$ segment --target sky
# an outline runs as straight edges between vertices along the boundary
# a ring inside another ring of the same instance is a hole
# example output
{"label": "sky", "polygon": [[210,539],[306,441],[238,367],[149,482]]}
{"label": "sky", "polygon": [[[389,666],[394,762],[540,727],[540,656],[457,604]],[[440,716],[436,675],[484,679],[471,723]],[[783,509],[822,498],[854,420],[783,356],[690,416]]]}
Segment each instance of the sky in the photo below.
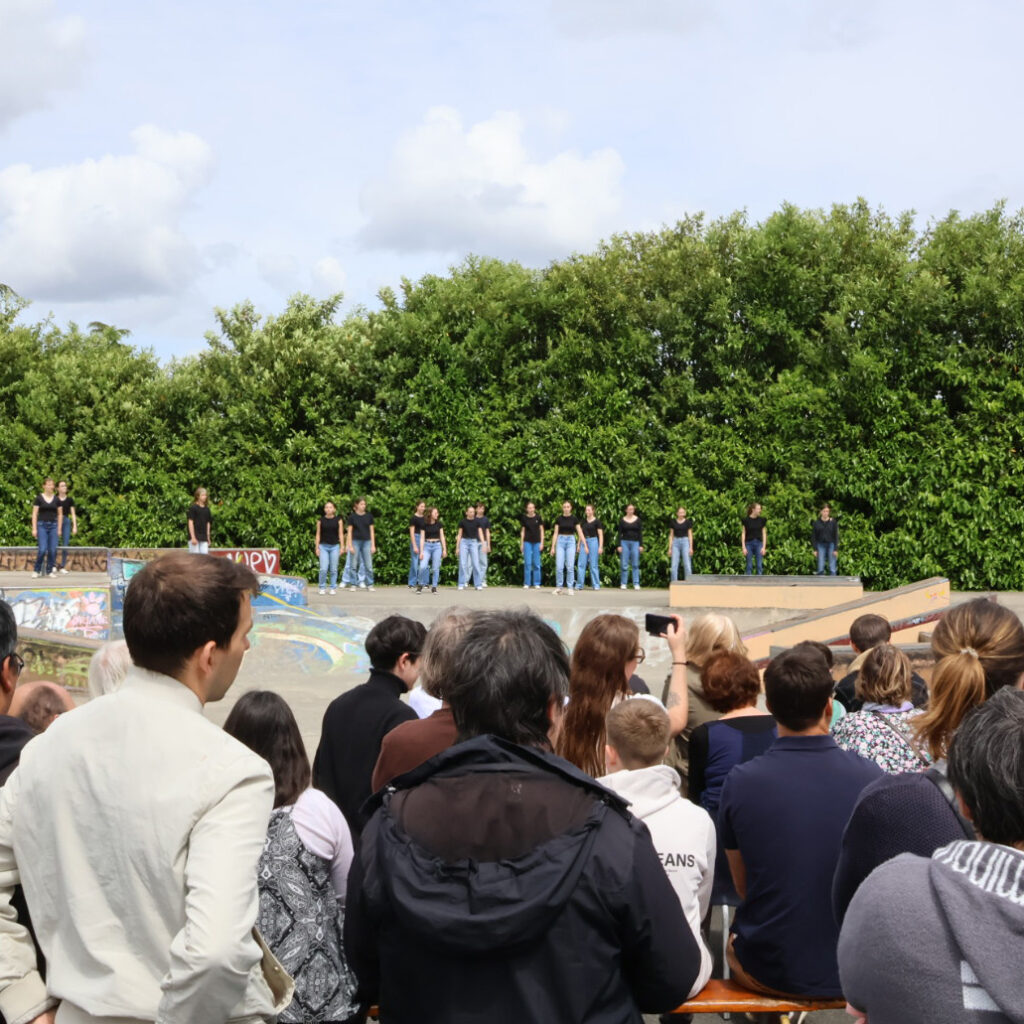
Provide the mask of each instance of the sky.
{"label": "sky", "polygon": [[202,351],[217,309],[250,300],[264,316],[281,312],[291,294],[344,295],[340,313],[377,305],[378,290],[450,268],[472,253],[540,267],[624,231],[655,230],[693,212],[715,219],[742,209],[756,223],[785,202],[818,209],[863,198],[893,214],[914,209],[921,227],[955,209],[967,215],[1006,200],[1011,211],[1024,207],[1024,60],[1024,5],[1015,0],[702,0],[371,0],[243,0],[0,0],[0,281],[31,301],[22,321],[102,322],[131,330],[129,341],[166,359]]}

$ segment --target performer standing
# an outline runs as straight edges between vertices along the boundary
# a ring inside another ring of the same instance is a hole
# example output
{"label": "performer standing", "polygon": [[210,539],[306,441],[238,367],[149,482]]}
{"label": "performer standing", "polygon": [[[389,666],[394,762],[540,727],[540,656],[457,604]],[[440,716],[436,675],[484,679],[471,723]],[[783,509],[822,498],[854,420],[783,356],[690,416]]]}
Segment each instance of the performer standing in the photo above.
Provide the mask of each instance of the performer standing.
{"label": "performer standing", "polygon": [[562,505],[562,514],[556,518],[551,545],[551,555],[556,557],[556,587],[553,593],[560,594],[565,580],[569,595],[575,594],[574,577],[574,567],[577,550],[577,539],[582,543],[583,535],[578,519],[572,514],[573,508],[571,502],[565,501]]}
{"label": "performer standing", "polygon": [[640,579],[639,556],[643,551],[642,534],[642,521],[636,514],[634,504],[628,504],[625,509],[625,513],[618,525],[618,533],[619,543],[616,549],[620,555],[620,589],[626,590],[630,567],[632,567],[633,585],[635,590],[640,590]]}
{"label": "performer standing", "polygon": [[814,521],[812,529],[812,544],[817,557],[817,575],[824,575],[825,565],[827,558],[830,575],[837,576],[837,553],[839,545],[838,522],[830,516],[830,506],[826,504],[822,508],[818,518]]}
{"label": "performer standing", "polygon": [[468,505],[464,519],[459,522],[456,544],[456,556],[459,562],[458,590],[465,589],[466,584],[472,579],[477,590],[482,590],[482,579],[479,556],[481,531],[481,526],[476,517],[476,505]]}
{"label": "performer standing", "polygon": [[410,560],[408,576],[408,585],[411,590],[418,584],[420,564],[422,552],[420,548],[420,535],[423,531],[426,503],[420,500],[416,505],[409,524]]}
{"label": "performer standing", "polygon": [[77,534],[77,525],[76,510],[73,498],[68,495],[68,486],[66,481],[58,481],[57,490],[57,495],[61,510],[60,543],[60,555],[61,559],[59,570],[60,574],[68,574],[66,567],[68,556],[68,548],[71,536]]}
{"label": "performer standing", "polygon": [[360,589],[375,590],[373,571],[373,556],[376,552],[374,518],[372,514],[367,512],[367,503],[364,497],[353,503],[353,510],[347,518],[346,545],[347,553],[353,557],[346,567],[352,589]]}
{"label": "performer standing", "polygon": [[767,540],[766,521],[761,515],[762,508],[760,504],[755,502],[748,507],[747,516],[741,520],[742,527],[741,536],[741,548],[746,558],[745,575],[751,575],[753,565],[756,559],[756,570],[758,575],[763,575],[763,556],[767,550]]}
{"label": "performer standing", "polygon": [[587,504],[585,508],[585,518],[581,525],[582,539],[579,549],[576,572],[576,590],[583,590],[587,567],[589,566],[591,583],[594,590],[600,590],[600,575],[599,558],[603,551],[604,533],[602,521],[596,517],[593,504]]}
{"label": "performer standing", "polygon": [[54,491],[54,481],[50,476],[44,479],[42,492],[34,499],[31,522],[33,537],[37,539],[37,554],[32,575],[35,579],[41,576],[45,558],[45,576],[56,576],[57,539],[62,523],[62,510]]}
{"label": "performer standing", "polygon": [[200,487],[195,490],[193,505],[189,507],[188,516],[189,553],[208,554],[212,525],[212,515],[208,505],[208,494],[206,488]]}
{"label": "performer standing", "polygon": [[333,502],[327,501],[324,506],[324,515],[318,519],[315,534],[315,551],[319,561],[319,577],[318,582],[319,594],[323,596],[329,576],[330,595],[335,595],[340,551],[340,520],[336,513],[336,507]]}
{"label": "performer standing", "polygon": [[524,514],[520,516],[521,529],[520,536],[520,545],[524,566],[524,590],[532,587],[539,589],[541,585],[541,562],[540,553],[544,543],[544,523],[536,513],[535,503],[527,501]]}
{"label": "performer standing", "polygon": [[482,587],[487,588],[486,576],[491,548],[491,521],[485,514],[485,505],[479,501],[476,505],[476,519],[480,523],[481,537],[481,542],[479,553]]}
{"label": "performer standing", "polygon": [[671,523],[668,539],[669,545],[669,555],[671,560],[670,581],[677,582],[680,559],[682,560],[684,575],[684,580],[688,580],[692,574],[692,564],[693,544],[692,523],[687,517],[685,507],[679,507],[677,511],[675,520]]}
{"label": "performer standing", "polygon": [[446,540],[444,531],[439,518],[439,510],[435,507],[431,507],[428,512],[418,542],[421,555],[417,593],[421,593],[423,587],[427,584],[428,570],[430,574],[431,593],[437,594],[441,560],[447,556]]}

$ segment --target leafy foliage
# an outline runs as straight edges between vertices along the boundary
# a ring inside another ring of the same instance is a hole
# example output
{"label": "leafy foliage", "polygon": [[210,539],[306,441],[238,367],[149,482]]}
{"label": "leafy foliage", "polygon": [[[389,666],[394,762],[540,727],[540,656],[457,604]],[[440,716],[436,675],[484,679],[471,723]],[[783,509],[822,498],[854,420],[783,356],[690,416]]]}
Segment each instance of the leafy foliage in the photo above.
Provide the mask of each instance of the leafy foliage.
{"label": "leafy foliage", "polygon": [[[248,303],[222,311],[201,355],[163,365],[126,341],[128,331],[93,321],[86,330],[23,323],[24,300],[0,286],[0,540],[29,544],[29,502],[45,473],[67,476],[81,511],[82,543],[182,545],[190,494],[200,483],[211,491],[217,545],[280,546],[286,571],[313,575],[312,531],[322,501],[333,497],[343,512],[364,493],[378,521],[378,574],[382,582],[403,582],[407,566],[406,523],[417,499],[438,504],[451,536],[467,502],[484,499],[494,524],[493,582],[519,582],[518,516],[528,498],[550,519],[563,501],[593,502],[609,527],[632,501],[647,523],[644,579],[667,580],[667,526],[674,509],[683,503],[694,518],[697,572],[740,572],[739,521],[750,501],[761,501],[769,522],[769,572],[811,572],[810,523],[825,500],[842,521],[841,568],[880,588],[939,573],[963,589],[1024,588],[1021,437],[1024,412],[1024,220],[999,206],[971,218],[953,214],[918,233],[909,214],[894,218],[860,201],[825,212],[785,206],[758,225],[739,214],[711,223],[693,217],[656,233],[625,235],[540,271],[472,256],[450,272],[381,293],[381,309],[336,320],[340,296],[323,303],[297,294],[279,315],[262,320]],[[618,575],[611,537],[602,566],[608,582]]]}

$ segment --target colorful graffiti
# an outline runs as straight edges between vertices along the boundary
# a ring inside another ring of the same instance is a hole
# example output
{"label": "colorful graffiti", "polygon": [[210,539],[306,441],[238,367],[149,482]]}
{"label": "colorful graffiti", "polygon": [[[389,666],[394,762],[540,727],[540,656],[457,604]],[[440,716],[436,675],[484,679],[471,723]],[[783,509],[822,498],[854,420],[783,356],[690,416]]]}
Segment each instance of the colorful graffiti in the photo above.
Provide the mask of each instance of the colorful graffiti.
{"label": "colorful graffiti", "polygon": [[[80,547],[72,545],[68,549],[67,567],[70,572],[91,573],[103,573],[107,571],[108,550],[104,548]],[[0,572],[19,572],[30,573],[33,569],[38,549],[34,547],[10,547],[0,548]]]}
{"label": "colorful graffiti", "polygon": [[49,632],[100,640],[108,639],[111,625],[110,594],[106,589],[33,589],[10,589],[0,595],[12,607],[19,629],[44,630]]}
{"label": "colorful graffiti", "polygon": [[82,640],[76,645],[72,639],[27,637],[22,636],[19,641],[19,652],[25,660],[26,666],[22,677],[26,682],[41,679],[51,681],[75,690],[88,690],[88,668],[94,649]]}
{"label": "colorful graffiti", "polygon": [[211,549],[210,554],[231,559],[237,562],[243,562],[251,569],[258,574],[266,574],[275,575],[280,572],[280,552],[276,549],[261,549],[244,548],[240,549]]}
{"label": "colorful graffiti", "polygon": [[270,608],[282,605],[303,608],[308,604],[307,591],[308,583],[304,578],[263,574],[259,576],[260,584],[259,594],[253,603],[255,608]]}
{"label": "colorful graffiti", "polygon": [[365,672],[370,668],[364,645],[366,636],[374,624],[374,620],[356,616],[335,616],[323,615],[307,610],[280,605],[275,608],[258,609],[251,638],[253,650],[247,661],[258,663],[262,673],[304,674],[340,671]]}

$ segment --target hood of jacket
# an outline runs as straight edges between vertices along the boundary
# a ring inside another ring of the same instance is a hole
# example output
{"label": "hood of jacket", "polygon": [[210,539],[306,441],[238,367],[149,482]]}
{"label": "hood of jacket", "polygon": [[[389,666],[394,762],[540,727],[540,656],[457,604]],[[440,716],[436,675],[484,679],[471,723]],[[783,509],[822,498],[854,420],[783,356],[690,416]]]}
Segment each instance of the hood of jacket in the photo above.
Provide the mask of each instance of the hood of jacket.
{"label": "hood of jacket", "polygon": [[[628,818],[625,802],[564,760],[546,752],[513,744],[493,736],[482,736],[454,746],[398,780],[373,798],[378,807],[361,839],[365,896],[378,913],[393,913],[403,928],[453,953],[470,956],[530,946],[543,935],[571,897],[589,861],[601,826],[609,814]],[[511,799],[527,806],[512,809],[544,820],[544,835],[534,846],[505,855],[445,858],[432,851],[428,832],[439,842],[451,839],[453,833],[472,831],[474,841],[487,845],[493,836],[496,851],[509,844],[506,817]],[[408,791],[410,807],[418,787],[444,792],[446,785],[464,794],[467,787],[481,798],[469,815],[455,807],[441,819],[435,814],[424,830],[404,828],[395,809],[403,791]],[[561,799],[550,800],[551,793],[565,797],[565,829],[559,827]]]}
{"label": "hood of jacket", "polygon": [[680,776],[674,769],[667,765],[657,765],[635,770],[624,769],[603,777],[599,781],[628,802],[633,813],[640,819],[644,819],[679,800]]}
{"label": "hood of jacket", "polygon": [[1008,952],[1024,943],[1024,852],[1005,846],[979,841],[959,840],[935,851],[929,866],[929,881],[953,942],[961,958],[961,979],[965,1008],[998,1011],[1017,1024],[1024,1024],[1024,1002],[1021,998],[1020,964]]}

